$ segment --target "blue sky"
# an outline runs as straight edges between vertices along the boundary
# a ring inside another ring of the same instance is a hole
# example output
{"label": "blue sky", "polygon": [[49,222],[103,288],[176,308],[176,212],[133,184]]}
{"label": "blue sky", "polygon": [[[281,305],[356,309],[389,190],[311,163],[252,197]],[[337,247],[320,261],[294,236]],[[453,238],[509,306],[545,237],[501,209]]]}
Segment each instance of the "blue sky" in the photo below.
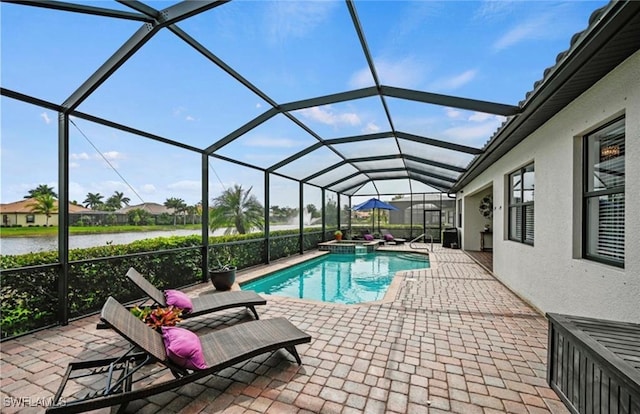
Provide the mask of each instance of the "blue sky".
{"label": "blue sky", "polygon": [[[569,48],[571,36],[587,27],[589,15],[606,1],[486,1],[447,2],[355,1],[355,6],[382,84],[424,91],[516,105],[561,52]],[[177,24],[184,30],[279,104],[371,86],[373,82],[344,1],[234,1]],[[79,106],[78,110],[204,149],[270,108],[269,104],[219,69],[168,30],[161,31]],[[142,25],[136,22],[1,3],[1,87],[60,104]],[[107,196],[121,190],[137,204],[143,201],[163,203],[168,197],[178,197],[193,205],[200,200],[200,155],[76,118],[71,128],[70,198],[82,202],[90,191]],[[57,112],[1,97],[1,203],[19,200],[32,188],[44,183],[57,188]],[[390,98],[386,99],[397,130],[481,148],[505,119],[498,116]],[[280,114],[220,150],[219,154],[265,168],[315,143],[315,139]],[[293,115],[326,139],[390,130],[378,97],[297,110]],[[211,158],[209,187],[212,197],[235,182],[252,189],[261,200],[264,194],[263,173]],[[286,174],[306,176],[335,162],[333,153],[325,150],[280,170]],[[271,204],[297,206],[298,184],[281,178],[271,179]],[[350,156],[386,150],[382,140],[373,148],[345,144],[340,149]],[[436,159],[463,166],[471,159],[442,151],[433,155]],[[128,11],[128,7],[107,0],[79,3]],[[320,204],[320,191],[313,187],[305,189],[305,203]],[[161,9],[176,2],[150,1],[146,4]]]}

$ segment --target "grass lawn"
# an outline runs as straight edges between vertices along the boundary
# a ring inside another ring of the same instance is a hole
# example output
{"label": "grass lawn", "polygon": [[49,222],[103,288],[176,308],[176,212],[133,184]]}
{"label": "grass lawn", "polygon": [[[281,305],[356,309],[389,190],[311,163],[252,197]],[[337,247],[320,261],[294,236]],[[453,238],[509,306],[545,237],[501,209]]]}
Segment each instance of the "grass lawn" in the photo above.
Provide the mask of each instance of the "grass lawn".
{"label": "grass lawn", "polygon": [[[200,224],[191,224],[183,225],[179,224],[175,226],[170,225],[135,226],[133,225],[109,226],[87,226],[83,227],[77,226],[69,227],[70,234],[90,234],[111,233],[134,232],[164,231],[179,230],[197,230],[201,228]],[[58,227],[12,227],[4,228],[0,228],[0,238],[19,237],[31,237],[54,236],[58,233]]]}

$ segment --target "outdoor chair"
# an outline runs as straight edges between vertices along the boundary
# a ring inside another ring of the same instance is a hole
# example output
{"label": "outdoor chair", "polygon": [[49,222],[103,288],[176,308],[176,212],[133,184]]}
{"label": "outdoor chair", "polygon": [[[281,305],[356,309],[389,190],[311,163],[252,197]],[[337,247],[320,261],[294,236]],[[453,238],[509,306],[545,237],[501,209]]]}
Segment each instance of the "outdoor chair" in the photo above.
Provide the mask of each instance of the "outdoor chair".
{"label": "outdoor chair", "polygon": [[[297,363],[301,366],[301,359],[295,347],[311,341],[311,336],[299,329],[285,318],[250,321],[217,330],[201,336],[181,327],[163,327],[160,332],[148,326],[112,297],[109,297],[102,309],[101,320],[130,343],[130,349],[121,356],[100,360],[70,362],[51,406],[47,408],[47,412],[75,413],[119,405],[122,411],[129,402],[171,390],[192,382],[264,353],[285,349],[294,357]],[[77,384],[91,384],[90,390],[76,392]],[[73,396],[65,395],[65,388],[71,379],[70,386]],[[168,370],[173,374],[173,378],[166,379],[163,370]]]}
{"label": "outdoor chair", "polygon": [[255,308],[256,305],[266,305],[266,300],[254,291],[229,291],[202,295],[195,297],[189,297],[180,291],[172,290],[160,291],[134,268],[130,268],[126,274],[129,279],[159,306],[164,307],[172,305],[185,309],[182,314],[181,318],[185,319],[202,315],[226,309],[238,307],[246,307],[252,312],[256,319],[260,319]]}
{"label": "outdoor chair", "polygon": [[401,238],[396,238],[387,230],[381,230],[383,239],[386,243],[390,243],[398,245],[404,244],[406,240]]}

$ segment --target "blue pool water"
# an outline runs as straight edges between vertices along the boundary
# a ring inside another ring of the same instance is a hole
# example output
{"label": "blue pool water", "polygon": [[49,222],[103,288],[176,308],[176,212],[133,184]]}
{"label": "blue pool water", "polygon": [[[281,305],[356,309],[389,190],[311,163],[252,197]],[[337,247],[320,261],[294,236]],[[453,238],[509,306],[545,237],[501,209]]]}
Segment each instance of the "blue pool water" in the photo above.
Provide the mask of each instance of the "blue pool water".
{"label": "blue pool water", "polygon": [[406,270],[429,268],[429,261],[427,256],[418,254],[404,253],[375,252],[361,255],[331,253],[316,259],[310,260],[242,285],[242,290],[253,290],[260,293],[346,304],[352,304],[379,300],[383,298],[396,272]]}

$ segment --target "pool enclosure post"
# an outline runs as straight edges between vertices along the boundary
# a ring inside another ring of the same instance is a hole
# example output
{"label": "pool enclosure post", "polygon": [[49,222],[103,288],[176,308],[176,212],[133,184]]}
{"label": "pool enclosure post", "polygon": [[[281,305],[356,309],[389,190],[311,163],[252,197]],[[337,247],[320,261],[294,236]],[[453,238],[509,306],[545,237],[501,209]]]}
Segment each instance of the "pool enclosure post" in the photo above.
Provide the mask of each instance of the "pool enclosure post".
{"label": "pool enclosure post", "polygon": [[201,228],[202,246],[202,261],[201,265],[202,273],[202,282],[206,282],[208,278],[209,250],[209,190],[209,168],[208,170],[209,156],[206,154],[202,154],[201,173],[201,178],[202,218]]}
{"label": "pool enclosure post", "polygon": [[348,226],[349,238],[353,239],[352,230],[352,197],[350,194],[348,197],[349,214],[348,217]]}
{"label": "pool enclosure post", "polygon": [[326,191],[324,187],[321,190],[321,194],[322,202],[321,200],[322,221],[322,241],[327,241],[326,238],[326,201],[325,203]]}
{"label": "pool enclosure post", "polygon": [[304,254],[304,195],[304,183],[301,181],[299,181],[299,252],[301,255]]}
{"label": "pool enclosure post", "polygon": [[337,226],[338,230],[341,230],[341,206],[340,193],[336,193],[337,201],[337,207],[336,205],[337,211]]}
{"label": "pool enclosure post", "polygon": [[69,115],[63,112],[59,112],[58,127],[58,184],[59,188],[58,201],[58,253],[60,268],[58,279],[58,320],[61,325],[67,325],[69,320],[68,284],[69,282],[69,229],[68,225],[69,221],[69,196],[68,192],[69,186]]}
{"label": "pool enclosure post", "polygon": [[269,221],[270,199],[270,179],[269,172],[265,170],[264,175],[264,191],[265,195],[264,224],[265,250],[263,260],[265,264],[270,264],[270,225]]}

